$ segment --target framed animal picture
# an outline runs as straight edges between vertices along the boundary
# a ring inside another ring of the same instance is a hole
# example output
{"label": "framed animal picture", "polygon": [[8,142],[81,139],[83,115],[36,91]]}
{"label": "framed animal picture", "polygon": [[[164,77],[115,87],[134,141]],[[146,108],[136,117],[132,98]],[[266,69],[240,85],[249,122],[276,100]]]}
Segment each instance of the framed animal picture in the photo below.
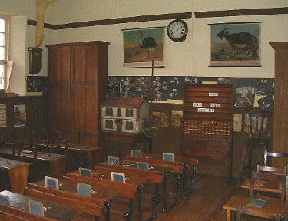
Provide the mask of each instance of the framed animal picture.
{"label": "framed animal picture", "polygon": [[163,153],[163,161],[167,161],[174,162],[174,153]]}
{"label": "framed animal picture", "polygon": [[241,66],[244,67],[261,67],[260,56],[260,22],[239,22],[237,23],[224,23],[210,24],[211,30],[211,55],[210,66],[233,67]]}

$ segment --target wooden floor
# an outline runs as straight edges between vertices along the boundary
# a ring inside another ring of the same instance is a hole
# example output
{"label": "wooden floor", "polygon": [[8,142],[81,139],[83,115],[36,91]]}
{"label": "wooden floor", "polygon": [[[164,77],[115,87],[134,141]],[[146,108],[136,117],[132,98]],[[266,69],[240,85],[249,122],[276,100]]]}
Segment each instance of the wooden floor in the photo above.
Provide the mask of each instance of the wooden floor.
{"label": "wooden floor", "polygon": [[[225,203],[232,195],[236,194],[245,195],[249,193],[241,189],[237,189],[235,185],[226,186],[225,182],[225,178],[206,176],[198,176],[196,182],[196,189],[194,193],[188,198],[184,200],[181,200],[179,204],[168,212],[166,213],[160,213],[155,221],[226,221],[226,213],[222,208]],[[87,221],[91,221],[94,219],[86,215],[82,214],[79,218],[79,220]],[[112,220],[119,220],[121,219],[116,219],[112,217]]]}

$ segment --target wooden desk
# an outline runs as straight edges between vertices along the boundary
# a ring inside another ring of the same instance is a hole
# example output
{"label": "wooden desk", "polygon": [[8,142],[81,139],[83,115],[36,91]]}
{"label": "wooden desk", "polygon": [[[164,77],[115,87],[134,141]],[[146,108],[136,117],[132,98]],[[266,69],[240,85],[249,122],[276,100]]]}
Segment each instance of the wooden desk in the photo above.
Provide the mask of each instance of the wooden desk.
{"label": "wooden desk", "polygon": [[267,204],[262,208],[260,208],[252,206],[247,205],[248,201],[249,203],[251,199],[250,197],[242,196],[234,196],[228,200],[223,207],[223,209],[225,209],[227,213],[227,221],[230,221],[232,217],[232,212],[236,211],[239,207],[242,207],[246,214],[267,219],[271,219],[276,216],[285,212],[285,202],[282,200],[271,198],[265,197],[261,197],[261,199],[265,199],[267,200]]}
{"label": "wooden desk", "polygon": [[38,200],[43,200],[62,206],[77,210],[82,212],[91,214],[91,215],[95,216],[95,220],[100,220],[100,217],[104,217],[106,221],[110,221],[110,203],[109,199],[99,198],[91,198],[67,192],[60,190],[49,189],[37,184],[29,183],[25,191],[25,195],[35,198]]}
{"label": "wooden desk", "polygon": [[12,207],[5,206],[1,205],[0,208],[0,218],[1,216],[6,217],[8,217],[8,220],[12,220],[16,217],[20,219],[16,219],[14,220],[36,221],[40,220],[40,221],[63,220],[73,220],[73,217],[75,217],[78,211],[70,208],[47,202],[47,201],[39,199],[37,199],[37,201],[42,203],[45,208],[45,209],[44,213],[45,217],[42,217],[30,214],[28,204],[29,200],[31,200],[35,201],[34,198],[27,196],[22,195],[5,190],[5,191],[0,192],[1,195],[7,196],[10,198]]}
{"label": "wooden desk", "polygon": [[19,153],[14,154],[16,153],[14,152],[12,147],[8,147],[4,148],[0,148],[0,156],[4,156],[6,158],[12,159],[16,159],[23,162],[31,163],[29,174],[29,181],[34,182],[32,181],[39,180],[39,178],[44,178],[45,174],[53,177],[60,178],[66,171],[67,157],[63,155],[52,153],[50,154],[42,152],[37,152],[37,157],[35,157],[33,152],[29,150],[23,150]]}
{"label": "wooden desk", "polygon": [[29,164],[14,160],[9,160],[5,158],[0,158],[0,161],[1,183],[3,182],[1,181],[5,182],[5,171],[7,172],[8,170],[9,182],[10,180],[9,185],[11,187],[11,191],[14,192],[19,193],[23,193],[25,188],[27,184],[29,167]]}
{"label": "wooden desk", "polygon": [[[175,175],[178,181],[174,184],[178,186],[180,186],[178,182],[182,176],[183,183],[182,188],[183,186],[183,198],[185,198],[191,194],[195,188],[195,184],[196,172],[198,164],[198,160],[196,159],[180,157],[175,157],[175,162],[163,161],[162,155],[150,154],[143,154],[141,158],[137,158],[129,156],[124,157],[124,160],[135,161],[145,162],[154,166],[158,166],[172,168],[174,169],[169,173]],[[189,191],[187,187],[187,182],[188,178],[190,181],[190,186]]]}
{"label": "wooden desk", "polygon": [[[101,202],[108,202],[111,213],[117,214],[122,216],[124,214],[123,220],[124,219],[132,215],[132,211],[130,211],[134,208],[129,207],[130,205],[125,206],[126,204],[116,208],[112,209],[115,200],[120,198],[121,194],[114,192],[109,187],[108,189],[106,185],[102,185],[98,184],[100,185],[91,185],[91,197],[92,199],[96,199],[96,203],[98,203],[99,205],[98,199],[101,199],[100,203]],[[60,195],[63,192],[70,193],[72,199],[77,193],[77,183],[79,183],[79,181],[75,179],[67,178],[68,177],[64,178],[58,180],[59,191],[61,192]],[[28,186],[29,188],[45,192],[48,190],[45,187],[45,180],[41,180],[36,183],[29,183]],[[90,197],[86,197],[86,198],[81,197],[79,200],[83,201],[84,200],[88,202],[90,201]],[[123,199],[120,203],[124,204]],[[110,214],[105,214],[103,215],[107,216]]]}
{"label": "wooden desk", "polygon": [[138,221],[142,220],[142,192],[143,186],[150,182],[148,180],[144,178],[128,177],[128,178],[125,183],[120,183],[112,181],[111,180],[111,172],[108,170],[93,170],[92,173],[92,177],[82,176],[80,176],[79,171],[78,171],[71,173],[66,173],[64,177],[71,178],[72,178],[80,182],[83,182],[88,184],[92,186],[102,184],[100,185],[104,185],[112,191],[116,193],[121,194],[121,196],[125,197],[129,199],[136,199],[137,201],[137,217]]}
{"label": "wooden desk", "polygon": [[66,155],[68,159],[68,170],[69,172],[77,170],[80,167],[93,169],[94,167],[100,159],[98,158],[102,157],[102,148],[100,147],[86,146],[76,146],[74,145],[66,147],[65,145],[61,144],[57,144],[49,145],[42,143],[37,143],[37,148],[42,151],[47,152],[57,153],[62,155]]}
{"label": "wooden desk", "polygon": [[[111,142],[114,142],[118,144],[117,156],[121,157],[120,158],[120,159],[128,153],[134,148],[137,147],[137,143],[144,143],[146,147],[146,145],[148,142],[148,140],[146,136],[142,133],[138,134],[120,133],[110,133],[104,132],[105,142],[105,150],[106,158],[107,160],[107,156],[111,155]],[[124,154],[119,148],[119,144],[123,144],[128,146],[127,151],[126,150]]]}

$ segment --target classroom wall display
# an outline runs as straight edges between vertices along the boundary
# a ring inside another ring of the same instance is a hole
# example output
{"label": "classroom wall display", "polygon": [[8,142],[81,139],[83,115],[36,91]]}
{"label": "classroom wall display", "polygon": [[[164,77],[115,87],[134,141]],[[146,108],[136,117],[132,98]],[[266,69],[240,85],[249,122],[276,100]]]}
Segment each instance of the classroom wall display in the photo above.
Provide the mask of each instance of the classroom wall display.
{"label": "classroom wall display", "polygon": [[151,78],[150,76],[133,76],[129,77],[125,76],[109,76],[109,97],[141,97],[151,101],[170,101],[183,100],[183,92],[186,84],[200,84],[205,81],[206,82],[212,81],[221,84],[234,84],[235,88],[235,101],[234,106],[239,107],[251,107],[259,102],[254,100],[255,97],[263,99],[260,102],[259,109],[268,107],[272,110],[271,106],[273,106],[271,98],[274,93],[273,87],[274,87],[274,78],[208,78],[188,76],[181,76],[177,77],[171,76],[159,76]]}

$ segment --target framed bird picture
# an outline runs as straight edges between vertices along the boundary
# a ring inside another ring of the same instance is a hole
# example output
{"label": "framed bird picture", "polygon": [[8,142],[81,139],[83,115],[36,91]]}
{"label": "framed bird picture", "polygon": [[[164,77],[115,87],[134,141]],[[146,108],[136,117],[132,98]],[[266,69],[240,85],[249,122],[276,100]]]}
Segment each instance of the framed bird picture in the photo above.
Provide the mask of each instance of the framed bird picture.
{"label": "framed bird picture", "polygon": [[153,59],[155,67],[163,67],[163,47],[164,31],[164,27],[150,27],[152,28],[128,29],[122,29],[123,34],[124,54],[124,67],[151,67]]}

